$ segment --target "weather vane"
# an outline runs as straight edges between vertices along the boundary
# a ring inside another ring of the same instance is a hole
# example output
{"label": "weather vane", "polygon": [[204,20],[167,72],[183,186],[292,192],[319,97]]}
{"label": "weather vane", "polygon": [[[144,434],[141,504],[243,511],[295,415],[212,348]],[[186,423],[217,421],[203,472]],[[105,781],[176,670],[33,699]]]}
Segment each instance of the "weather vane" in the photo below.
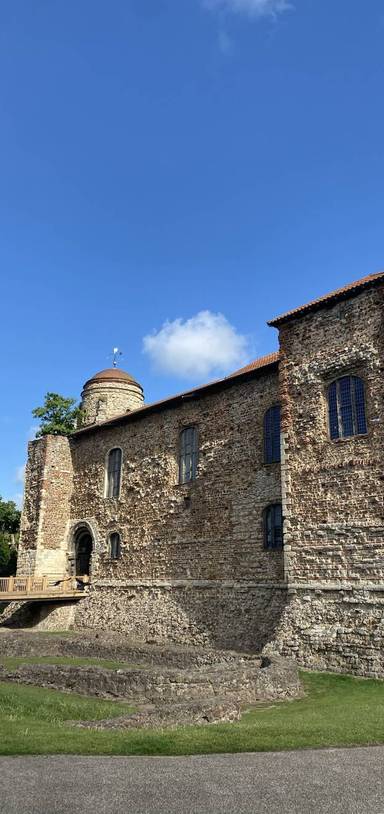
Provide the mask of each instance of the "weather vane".
{"label": "weather vane", "polygon": [[117,347],[115,347],[114,346],[112,355],[113,363],[113,367],[116,368],[117,366],[117,362],[119,357],[123,355],[121,350]]}

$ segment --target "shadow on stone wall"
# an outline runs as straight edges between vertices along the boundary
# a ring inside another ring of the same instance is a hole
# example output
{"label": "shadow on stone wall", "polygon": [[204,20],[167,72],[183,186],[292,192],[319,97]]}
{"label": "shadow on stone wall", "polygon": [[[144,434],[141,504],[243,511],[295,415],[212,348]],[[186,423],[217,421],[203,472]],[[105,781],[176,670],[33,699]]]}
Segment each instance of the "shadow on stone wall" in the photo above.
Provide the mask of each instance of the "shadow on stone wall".
{"label": "shadow on stone wall", "polygon": [[13,628],[35,628],[43,630],[64,630],[73,626],[75,607],[75,602],[48,603],[44,602],[11,602],[6,604],[2,613],[0,607],[0,627]]}
{"label": "shadow on stone wall", "polygon": [[233,587],[151,587],[143,586],[131,588],[100,586],[96,584],[91,589],[89,595],[76,606],[74,613],[74,627],[117,631],[135,641],[158,644],[167,642],[184,645],[207,646],[243,651],[260,652],[263,646],[274,639],[275,631],[279,626],[286,602],[286,591],[282,588],[249,587],[245,586]]}
{"label": "shadow on stone wall", "polygon": [[208,587],[125,587],[99,586],[95,584],[88,595],[76,602],[47,603],[29,602],[9,603],[0,618],[0,625],[15,628],[35,628],[43,630],[88,629],[118,632],[138,642],[159,644],[168,642],[173,644],[227,648],[240,651],[260,652],[265,645],[274,639],[275,631],[279,626],[286,602],[286,592],[283,588],[229,587],[216,586]]}

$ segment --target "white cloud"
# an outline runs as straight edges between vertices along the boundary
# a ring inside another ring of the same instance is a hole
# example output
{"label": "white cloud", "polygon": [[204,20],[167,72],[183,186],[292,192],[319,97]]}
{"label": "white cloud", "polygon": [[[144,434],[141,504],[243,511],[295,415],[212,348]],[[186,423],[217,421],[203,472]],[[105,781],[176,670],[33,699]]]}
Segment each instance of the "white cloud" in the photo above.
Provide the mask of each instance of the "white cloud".
{"label": "white cloud", "polygon": [[189,379],[207,377],[213,373],[224,373],[242,365],[247,362],[247,350],[248,342],[246,337],[238,333],[222,314],[215,314],[207,310],[199,313],[187,320],[177,319],[171,322],[166,320],[160,330],[144,337],[143,342],[143,352],[150,357],[155,368],[166,373]]}
{"label": "white cloud", "polygon": [[204,7],[210,10],[216,10],[226,12],[242,14],[252,18],[264,16],[270,16],[274,17],[292,7],[290,3],[286,0],[202,0]]}

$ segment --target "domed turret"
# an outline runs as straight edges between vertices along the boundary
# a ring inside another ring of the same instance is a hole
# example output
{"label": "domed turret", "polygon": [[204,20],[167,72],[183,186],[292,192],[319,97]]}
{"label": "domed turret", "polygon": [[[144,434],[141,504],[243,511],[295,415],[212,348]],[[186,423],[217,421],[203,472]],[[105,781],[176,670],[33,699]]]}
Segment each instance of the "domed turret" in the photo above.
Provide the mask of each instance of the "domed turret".
{"label": "domed turret", "polygon": [[141,407],[144,400],[143,388],[130,374],[116,367],[112,367],[101,371],[97,373],[85,383],[81,396],[81,408],[84,414],[82,426],[104,421]]}

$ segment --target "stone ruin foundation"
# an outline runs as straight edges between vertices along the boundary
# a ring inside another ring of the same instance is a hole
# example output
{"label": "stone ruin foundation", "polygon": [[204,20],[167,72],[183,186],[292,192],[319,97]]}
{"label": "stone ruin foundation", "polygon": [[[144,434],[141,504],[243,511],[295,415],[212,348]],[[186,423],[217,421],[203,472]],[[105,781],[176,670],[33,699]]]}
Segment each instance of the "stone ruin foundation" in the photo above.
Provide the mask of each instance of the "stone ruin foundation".
{"label": "stone ruin foundation", "polygon": [[243,706],[265,701],[287,700],[300,697],[302,693],[297,667],[292,661],[272,652],[261,655],[223,650],[214,650],[174,646],[167,647],[134,643],[115,634],[101,632],[50,634],[3,628],[0,632],[0,657],[19,656],[29,657],[54,656],[88,657],[120,661],[128,666],[110,670],[98,665],[83,666],[46,664],[21,664],[13,669],[0,665],[0,680],[27,684],[111,700],[130,702],[136,711],[129,715],[104,721],[76,722],[78,726],[98,729],[189,725],[239,720]]}

